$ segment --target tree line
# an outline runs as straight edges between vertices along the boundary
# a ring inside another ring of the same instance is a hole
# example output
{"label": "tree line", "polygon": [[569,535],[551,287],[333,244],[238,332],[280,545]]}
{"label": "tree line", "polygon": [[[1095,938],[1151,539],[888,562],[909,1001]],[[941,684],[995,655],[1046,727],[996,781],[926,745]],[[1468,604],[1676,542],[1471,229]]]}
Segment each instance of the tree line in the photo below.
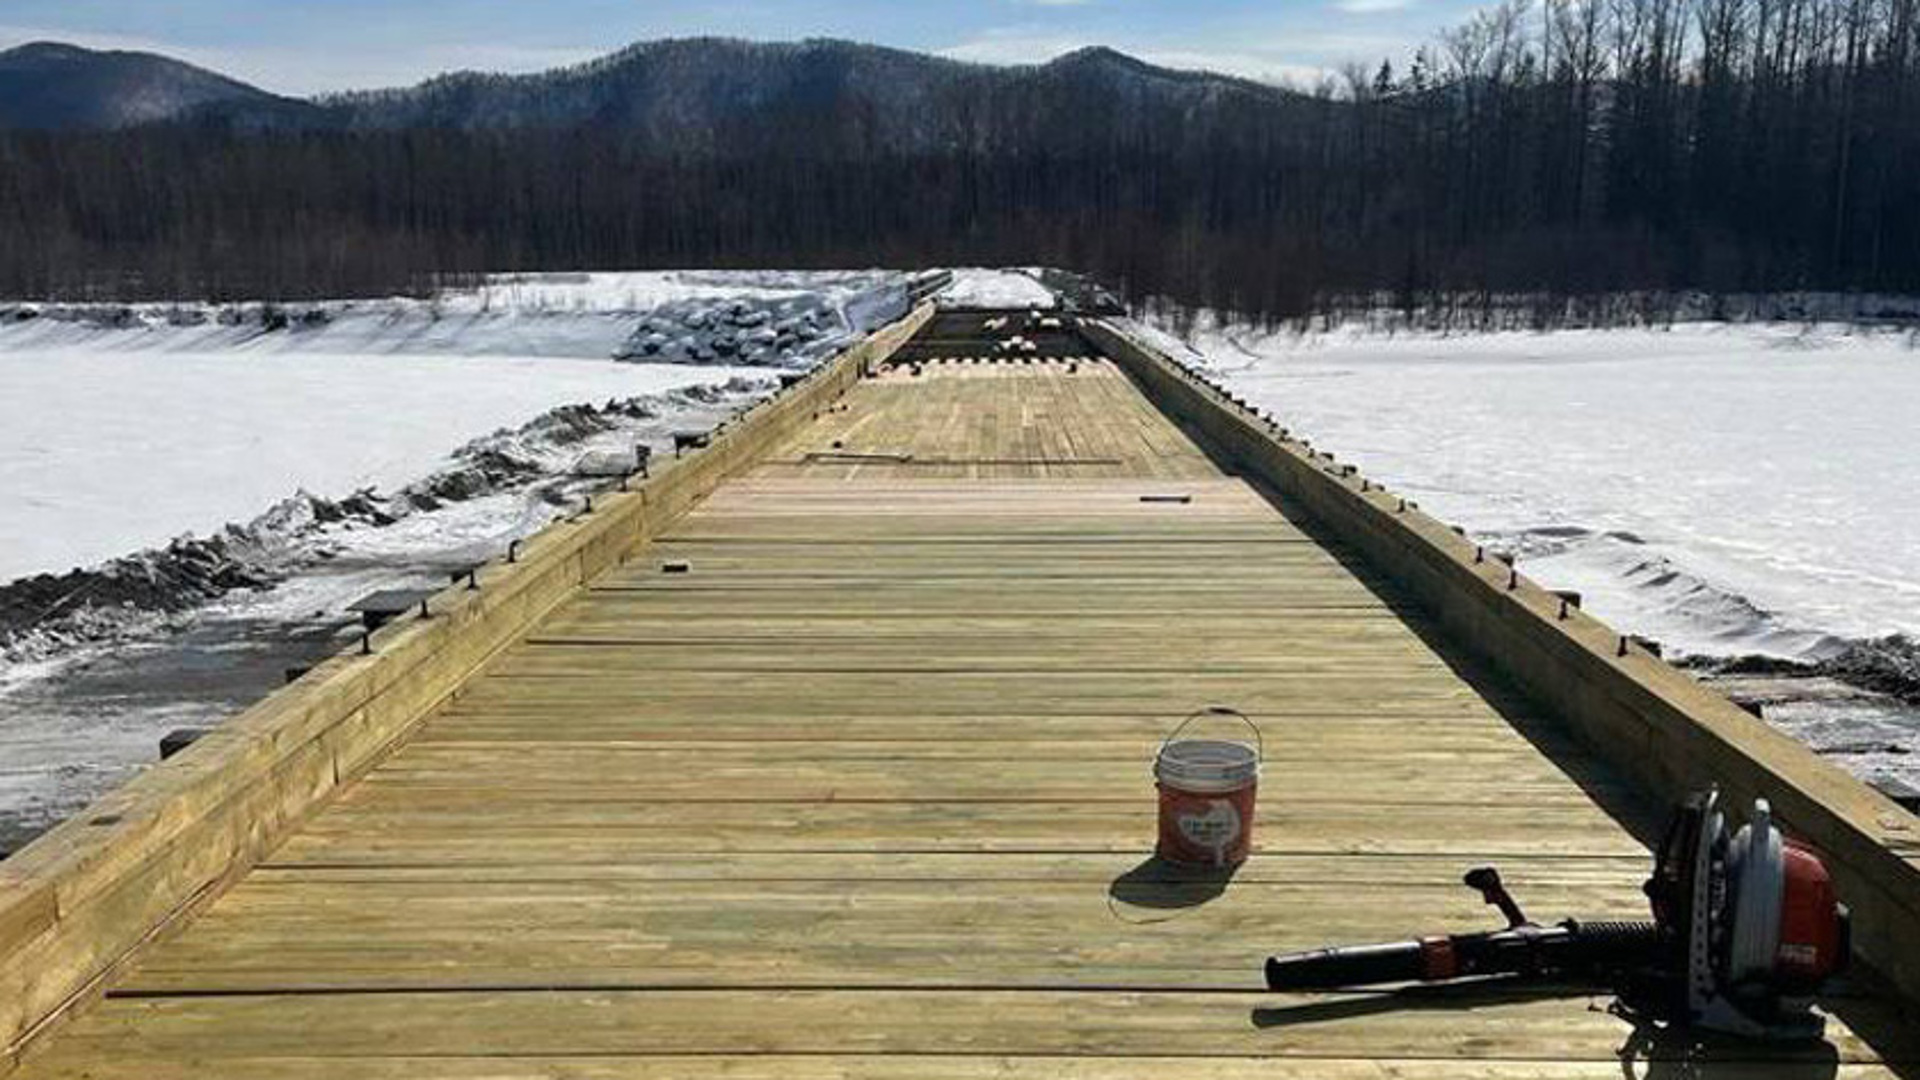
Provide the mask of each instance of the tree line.
{"label": "tree line", "polygon": [[551,269],[1044,263],[1086,270],[1139,297],[1281,320],[1359,295],[1411,306],[1437,296],[1539,293],[1577,297],[1642,290],[1920,292],[1920,0],[1513,0],[1483,12],[1400,65],[1359,66],[1301,96],[1229,94],[1166,108],[1107,79],[1067,80],[1024,95],[983,95],[942,121],[979,137],[905,147],[875,135],[870,110],[845,95],[800,115],[749,116],[705,137],[697,153],[609,125],[488,130],[272,131],[186,123],[108,133],[0,134],[0,296],[55,299],[306,298],[420,292],[449,275]]}

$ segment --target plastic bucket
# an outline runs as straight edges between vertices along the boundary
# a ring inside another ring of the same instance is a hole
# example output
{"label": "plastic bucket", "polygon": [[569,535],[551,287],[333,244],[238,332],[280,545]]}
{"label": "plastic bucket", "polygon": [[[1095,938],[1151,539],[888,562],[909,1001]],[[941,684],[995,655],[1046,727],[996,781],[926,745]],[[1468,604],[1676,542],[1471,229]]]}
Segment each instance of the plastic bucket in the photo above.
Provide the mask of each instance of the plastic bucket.
{"label": "plastic bucket", "polygon": [[[1263,741],[1258,728],[1239,711],[1217,705],[1191,714],[1162,742],[1153,765],[1159,800],[1157,856],[1170,862],[1219,868],[1236,866],[1246,860],[1250,851],[1258,780],[1263,756]],[[1208,717],[1236,718],[1253,732],[1255,745],[1219,739],[1179,739],[1180,734],[1198,720]]]}

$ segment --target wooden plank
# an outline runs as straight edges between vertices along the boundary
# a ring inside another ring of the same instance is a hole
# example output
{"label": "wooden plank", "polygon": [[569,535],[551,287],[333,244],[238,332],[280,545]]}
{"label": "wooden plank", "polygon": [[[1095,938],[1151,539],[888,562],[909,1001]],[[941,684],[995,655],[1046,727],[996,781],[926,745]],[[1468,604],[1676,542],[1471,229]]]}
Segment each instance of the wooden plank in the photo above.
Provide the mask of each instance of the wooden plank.
{"label": "wooden plank", "polygon": [[[891,986],[1257,990],[1262,987],[1258,950],[1308,949],[1329,935],[1351,940],[1390,940],[1405,933],[1408,912],[1418,912],[1430,933],[1483,930],[1498,916],[1450,873],[1416,884],[1317,878],[1223,882],[1169,879],[1135,863],[1109,881],[948,877],[930,891],[925,879],[851,882],[596,880],[547,881],[271,879],[238,888],[185,939],[158,950],[121,988],[128,993],[534,987],[562,984],[616,987]],[[1645,914],[1637,876],[1612,863],[1607,880],[1515,882],[1535,908],[1627,920]]]}
{"label": "wooden plank", "polygon": [[[565,863],[317,866],[274,862],[260,865],[248,879],[248,886],[281,883],[405,883],[676,882],[784,883],[789,882],[1041,882],[1108,885],[1124,875],[1183,882],[1189,873],[1174,867],[1145,865],[1144,845],[1129,852],[1095,853],[997,852],[993,853],[835,852],[734,853],[706,851],[656,853],[642,860],[586,866]],[[1233,886],[1320,883],[1329,888],[1356,890],[1376,885],[1434,887],[1457,886],[1467,865],[1456,855],[1412,852],[1397,854],[1255,854],[1232,875]],[[1649,867],[1645,852],[1637,849],[1606,855],[1513,854],[1502,860],[1502,871],[1523,900],[1531,888],[1612,887],[1643,880]]]}
{"label": "wooden plank", "polygon": [[[1041,757],[1085,756],[1147,762],[1155,745],[1175,727],[1173,718],[1114,715],[1025,717],[904,715],[768,717],[764,712],[677,715],[513,703],[458,705],[442,714],[448,719],[415,737],[420,744],[450,743],[483,747],[510,757],[518,744],[667,746],[690,743],[723,751],[789,743],[835,743],[856,754],[935,746],[948,755],[1004,758],[1011,744]],[[1489,711],[1481,718],[1437,718],[1408,714],[1317,714],[1261,718],[1274,729],[1268,759],[1365,762],[1380,757],[1509,752],[1522,755],[1570,747],[1565,737],[1543,721],[1502,720]]]}
{"label": "wooden plank", "polygon": [[[713,802],[692,808],[676,803],[567,800],[500,805],[470,793],[419,794],[361,786],[312,822],[273,854],[274,865],[478,865],[623,863],[685,853],[958,853],[1041,852],[1145,855],[1155,836],[1155,809],[1137,799],[1125,802]],[[1267,798],[1254,827],[1255,851],[1265,854],[1445,855],[1463,861],[1496,862],[1508,856],[1644,856],[1645,846],[1593,807],[1561,804],[1475,807],[1470,814],[1436,807],[1419,812],[1402,805],[1309,803],[1283,809]],[[1637,823],[1648,833],[1658,823],[1644,818]]]}
{"label": "wooden plank", "polygon": [[599,672],[589,681],[557,671],[537,676],[514,658],[512,664],[466,687],[459,700],[469,702],[511,699],[582,709],[599,708],[668,713],[732,712],[775,704],[782,715],[905,713],[916,710],[932,715],[1039,713],[1147,715],[1171,722],[1206,704],[1229,704],[1251,715],[1286,714],[1335,707],[1347,711],[1434,715],[1458,713],[1484,714],[1487,698],[1457,680],[1360,673],[1150,673],[1043,671],[1025,674],[987,671],[928,671],[897,673],[862,671],[760,672],[750,680],[720,678],[707,671]]}
{"label": "wooden plank", "polygon": [[[521,743],[510,753],[456,743],[419,743],[374,771],[364,780],[369,790],[392,788],[407,795],[485,791],[494,799],[689,803],[712,801],[925,801],[1152,802],[1146,756],[1135,746],[1104,756],[1083,755],[1068,747],[1050,756],[1013,745],[994,758],[943,753],[936,744],[907,744],[862,752],[831,744],[713,747]],[[1592,798],[1538,753],[1479,754],[1438,752],[1404,757],[1385,753],[1322,759],[1294,758],[1269,761],[1261,781],[1267,802],[1283,810],[1311,804],[1354,800],[1352,781],[1331,766],[1344,762],[1363,767],[1377,786],[1368,801],[1383,805],[1474,807],[1495,804],[1588,806]]]}
{"label": "wooden plank", "polygon": [[[209,996],[108,1000],[63,1033],[63,1051],[75,1066],[97,1057],[136,1055],[149,1060],[195,1057],[214,1067],[227,1057],[368,1057],[401,1052],[417,1056],[727,1054],[935,1054],[1261,1057],[1297,1060],[1357,1057],[1597,1061],[1619,1067],[1618,1048],[1630,1039],[1630,1025],[1604,1011],[1601,998],[1557,988],[1482,987],[1395,997],[1383,994],[1301,995],[890,989],[850,990],[583,991]],[[1735,1060],[1875,1062],[1882,1055],[1845,1025],[1835,1024],[1827,1045],[1744,1043],[1722,1052]],[[1847,1006],[1865,1024],[1891,1031],[1898,1018],[1888,1006],[1867,1002]],[[1910,1034],[1893,1042],[1897,1060],[1914,1061]]]}
{"label": "wooden plank", "polygon": [[[822,1055],[739,1054],[720,1056],[671,1055],[432,1057],[360,1057],[349,1062],[326,1057],[223,1058],[221,1068],[227,1075],[295,1080],[337,1080],[349,1063],[354,1076],[372,1080],[708,1080],[1139,1080],[1144,1064],[1137,1057],[1076,1056],[840,1054]],[[1158,1075],[1236,1080],[1270,1080],[1277,1076],[1309,1076],[1332,1080],[1380,1080],[1405,1076],[1435,1080],[1618,1080],[1623,1075],[1655,1075],[1669,1064],[1648,1065],[1645,1055],[1626,1054],[1623,1061],[1437,1060],[1430,1057],[1315,1058],[1291,1063],[1267,1057],[1191,1057],[1160,1055],[1145,1065]],[[1905,1070],[1880,1064],[1734,1061],[1718,1060],[1692,1068],[1729,1080],[1892,1080]],[[194,1059],[106,1059],[68,1061],[75,1072],[97,1080],[205,1080],[207,1063]]]}

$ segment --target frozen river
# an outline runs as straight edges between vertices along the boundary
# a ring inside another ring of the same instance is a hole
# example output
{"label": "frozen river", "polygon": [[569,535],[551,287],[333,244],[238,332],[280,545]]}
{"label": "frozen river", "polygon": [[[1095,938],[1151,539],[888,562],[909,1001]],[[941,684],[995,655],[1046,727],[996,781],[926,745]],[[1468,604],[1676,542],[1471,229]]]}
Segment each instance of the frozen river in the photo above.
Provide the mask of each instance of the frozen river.
{"label": "frozen river", "polygon": [[[1920,791],[1920,647],[1910,640],[1920,629],[1920,358],[1906,335],[1772,326],[1683,325],[1673,328],[1438,336],[1345,331],[1304,337],[1203,329],[1193,339],[1203,356],[1234,389],[1309,439],[1520,561],[1531,578],[1583,593],[1587,608],[1617,627],[1663,641],[1670,654],[1822,661],[1834,679],[1738,679],[1721,685],[1855,775],[1893,790]],[[1862,690],[1863,684],[1896,691],[1907,701]]]}
{"label": "frozen river", "polygon": [[1585,593],[1596,613],[1690,653],[1818,656],[1842,640],[1920,632],[1920,357],[1904,335],[1685,325],[1671,329],[1435,336],[1346,333],[1307,337],[1202,332],[1195,341],[1231,386],[1325,448],[1421,502],[1423,507],[1518,553],[1531,575]]}

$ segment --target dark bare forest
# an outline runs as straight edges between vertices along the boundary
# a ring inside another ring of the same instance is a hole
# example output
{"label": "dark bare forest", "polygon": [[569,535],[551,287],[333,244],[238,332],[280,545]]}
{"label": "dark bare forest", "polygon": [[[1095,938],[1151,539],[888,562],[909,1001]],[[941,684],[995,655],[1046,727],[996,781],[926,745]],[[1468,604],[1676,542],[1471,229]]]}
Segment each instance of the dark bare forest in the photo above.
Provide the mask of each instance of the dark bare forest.
{"label": "dark bare forest", "polygon": [[[56,299],[319,297],[418,291],[444,275],[536,269],[1045,263],[1092,271],[1128,292],[1273,318],[1307,312],[1336,294],[1381,293],[1410,304],[1426,294],[1524,291],[1576,296],[1631,290],[1917,292],[1920,281],[1920,0],[1514,0],[1449,33],[1409,61],[1368,66],[1302,94],[1169,73],[1105,52],[1047,65],[1051,77],[1007,83],[941,65],[940,94],[889,115],[919,115],[938,130],[908,139],[875,106],[888,86],[846,81],[707,124],[697,141],[662,136],[658,123],[439,123],[428,110],[406,122],[241,122],[216,115],[116,130],[0,133],[0,296]],[[336,112],[382,103],[378,96],[324,103]],[[532,101],[576,85],[531,82]],[[750,63],[783,62],[763,48]]]}

